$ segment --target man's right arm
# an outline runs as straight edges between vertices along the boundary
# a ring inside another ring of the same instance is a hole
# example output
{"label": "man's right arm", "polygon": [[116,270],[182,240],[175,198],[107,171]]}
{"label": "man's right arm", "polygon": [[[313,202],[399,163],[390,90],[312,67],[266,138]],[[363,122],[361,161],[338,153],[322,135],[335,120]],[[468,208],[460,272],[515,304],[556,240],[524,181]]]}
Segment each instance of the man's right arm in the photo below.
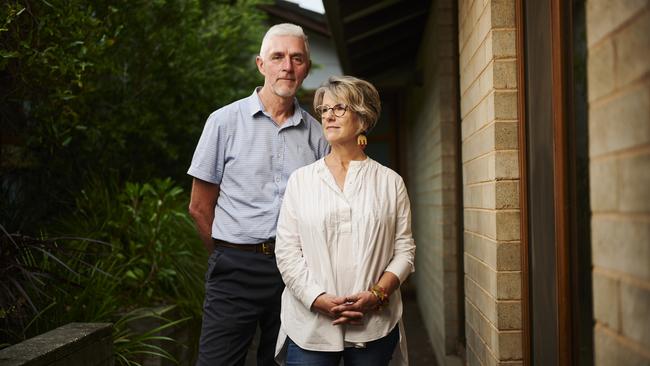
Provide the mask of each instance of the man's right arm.
{"label": "man's right arm", "polygon": [[189,212],[195,223],[200,237],[204,245],[210,254],[214,249],[214,245],[211,233],[214,214],[216,204],[219,193],[219,185],[211,183],[195,178],[194,177],[192,186],[190,203],[189,208]]}

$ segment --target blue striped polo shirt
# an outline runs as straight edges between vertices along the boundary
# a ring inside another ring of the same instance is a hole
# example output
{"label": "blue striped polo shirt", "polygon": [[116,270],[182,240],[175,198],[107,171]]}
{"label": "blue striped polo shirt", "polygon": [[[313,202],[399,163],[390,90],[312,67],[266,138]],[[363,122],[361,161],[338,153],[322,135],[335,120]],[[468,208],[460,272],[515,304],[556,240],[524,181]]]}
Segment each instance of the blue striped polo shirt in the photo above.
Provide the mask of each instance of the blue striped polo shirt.
{"label": "blue striped polo shirt", "polygon": [[328,150],[328,144],[324,137],[320,123],[301,108],[296,99],[294,114],[280,128],[265,110],[257,94],[258,88],[250,96],[218,109],[208,117],[194,154],[188,174],[198,179],[220,185],[220,190],[212,226],[212,237],[229,242],[244,244],[260,243],[275,236],[277,221],[288,178],[295,169],[310,164],[324,156]]}

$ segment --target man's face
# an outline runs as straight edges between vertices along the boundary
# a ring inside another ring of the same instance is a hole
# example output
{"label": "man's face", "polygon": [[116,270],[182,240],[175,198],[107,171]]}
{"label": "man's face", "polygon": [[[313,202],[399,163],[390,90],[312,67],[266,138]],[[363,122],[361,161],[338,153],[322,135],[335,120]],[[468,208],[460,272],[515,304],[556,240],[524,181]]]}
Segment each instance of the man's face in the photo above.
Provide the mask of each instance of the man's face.
{"label": "man's face", "polygon": [[264,86],[269,88],[276,95],[282,97],[291,97],[295,96],[296,92],[308,74],[310,67],[310,61],[306,52],[304,42],[302,38],[293,36],[274,36],[269,39],[268,43],[268,47],[263,55],[257,57],[256,61],[259,71],[264,75],[265,81]]}

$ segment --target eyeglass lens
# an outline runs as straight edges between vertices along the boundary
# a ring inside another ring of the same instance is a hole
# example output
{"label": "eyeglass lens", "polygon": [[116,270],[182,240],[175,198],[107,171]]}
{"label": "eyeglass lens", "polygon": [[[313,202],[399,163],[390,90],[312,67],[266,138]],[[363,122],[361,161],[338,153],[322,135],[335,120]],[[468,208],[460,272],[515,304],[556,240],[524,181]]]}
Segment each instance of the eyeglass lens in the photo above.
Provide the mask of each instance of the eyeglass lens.
{"label": "eyeglass lens", "polygon": [[322,116],[326,114],[328,110],[332,110],[335,116],[340,117],[342,117],[345,113],[347,109],[347,106],[340,104],[338,104],[331,107],[327,106],[321,106],[317,109],[321,116]]}

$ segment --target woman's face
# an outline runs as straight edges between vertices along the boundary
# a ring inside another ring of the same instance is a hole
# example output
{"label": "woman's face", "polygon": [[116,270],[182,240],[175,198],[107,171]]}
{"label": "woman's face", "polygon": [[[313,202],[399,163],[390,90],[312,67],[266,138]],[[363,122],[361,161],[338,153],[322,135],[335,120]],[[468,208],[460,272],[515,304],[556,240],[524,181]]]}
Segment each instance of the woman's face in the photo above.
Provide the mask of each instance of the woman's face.
{"label": "woman's face", "polygon": [[[350,144],[349,143],[357,144],[357,136],[361,128],[361,123],[357,114],[348,107],[344,114],[340,117],[336,116],[334,109],[329,109],[322,115],[321,120],[325,137],[328,142],[332,145]],[[325,108],[339,106],[339,115],[340,113],[340,107],[347,105],[341,100],[335,100],[330,93],[325,92],[321,105]]]}

